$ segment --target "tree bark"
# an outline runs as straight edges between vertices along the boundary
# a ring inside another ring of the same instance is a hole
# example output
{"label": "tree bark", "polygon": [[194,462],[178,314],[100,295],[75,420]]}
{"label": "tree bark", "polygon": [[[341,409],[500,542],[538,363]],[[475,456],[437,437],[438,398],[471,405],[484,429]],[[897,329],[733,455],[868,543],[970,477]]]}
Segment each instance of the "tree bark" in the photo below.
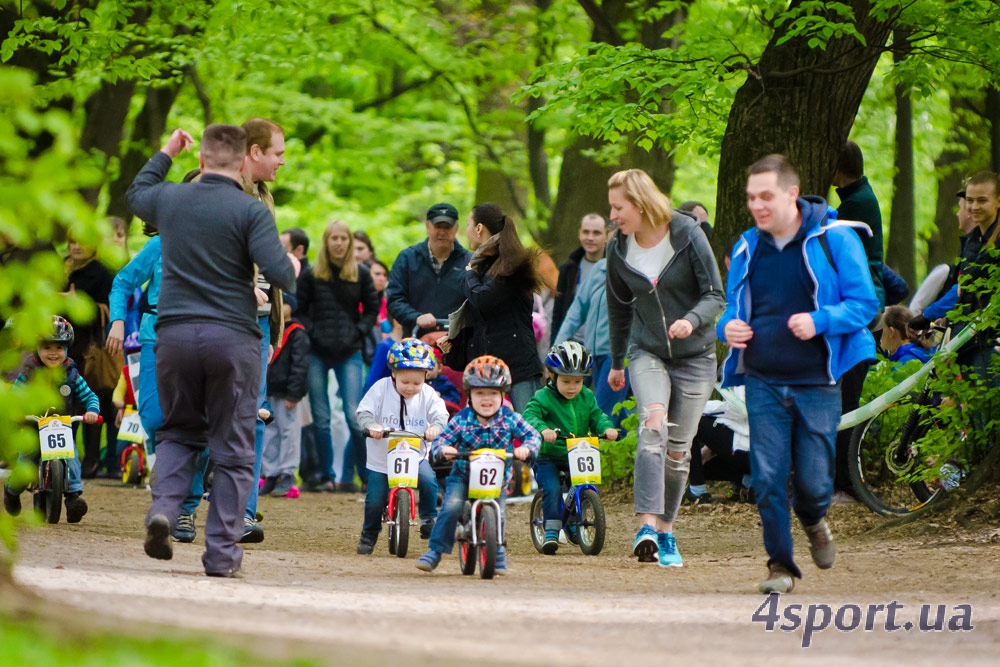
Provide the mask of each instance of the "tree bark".
{"label": "tree bark", "polygon": [[1000,173],[1000,90],[995,86],[989,86],[986,91],[986,118],[989,124],[990,148],[990,167],[993,172]]}
{"label": "tree bark", "polygon": [[[885,263],[891,267],[912,287],[916,285],[915,253],[914,184],[913,125],[912,101],[908,87],[902,84],[896,84],[894,92],[896,106],[895,151],[896,169],[893,180],[894,191],[890,216]],[[894,62],[900,63],[907,57],[909,49],[905,47],[907,36],[904,30],[893,31],[894,53]]]}
{"label": "tree bark", "polygon": [[[830,41],[825,50],[809,48],[806,38],[796,37],[779,44],[787,29],[787,23],[776,30],[756,67],[752,68],[746,81],[734,98],[721,148],[716,208],[717,214],[713,243],[721,265],[723,252],[739,233],[754,224],[745,202],[746,169],[755,161],[771,153],[783,153],[799,168],[802,193],[826,193],[830,187],[840,149],[847,138],[878,58],[889,36],[894,18],[883,23],[870,16],[871,3],[865,0],[848,0],[857,18],[856,29],[865,37],[867,46],[862,46],[855,38],[841,38]],[[793,0],[791,7],[800,6],[804,0]]]}

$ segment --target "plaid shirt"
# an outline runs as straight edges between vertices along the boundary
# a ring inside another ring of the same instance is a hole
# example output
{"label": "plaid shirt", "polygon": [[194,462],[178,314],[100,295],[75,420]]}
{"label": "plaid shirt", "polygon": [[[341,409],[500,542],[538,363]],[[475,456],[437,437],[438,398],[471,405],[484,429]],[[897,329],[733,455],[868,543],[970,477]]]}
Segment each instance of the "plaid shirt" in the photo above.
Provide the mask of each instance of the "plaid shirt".
{"label": "plaid shirt", "polygon": [[[461,454],[484,448],[503,449],[508,453],[505,466],[505,485],[509,482],[512,474],[514,440],[520,440],[519,446],[528,447],[532,453],[537,453],[541,442],[539,433],[518,414],[504,405],[497,414],[485,425],[480,423],[471,408],[467,407],[462,410],[450,421],[445,429],[434,441],[431,446],[431,458],[439,456],[442,448],[446,446],[455,447]],[[469,461],[465,460],[455,460],[451,471],[467,477]]]}

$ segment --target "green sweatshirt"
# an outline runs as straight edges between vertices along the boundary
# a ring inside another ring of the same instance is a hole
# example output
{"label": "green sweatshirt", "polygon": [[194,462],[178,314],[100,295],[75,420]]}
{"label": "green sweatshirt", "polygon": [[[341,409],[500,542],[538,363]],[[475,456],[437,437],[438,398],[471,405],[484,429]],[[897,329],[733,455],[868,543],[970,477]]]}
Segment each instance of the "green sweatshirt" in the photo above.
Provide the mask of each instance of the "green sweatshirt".
{"label": "green sweatshirt", "polygon": [[603,436],[605,431],[615,427],[609,417],[602,412],[591,389],[583,387],[580,393],[572,400],[565,399],[557,390],[551,382],[535,393],[526,406],[522,413],[523,418],[539,432],[546,428],[559,430],[561,437],[554,442],[550,443],[543,440],[539,452],[539,457],[553,458],[563,460],[567,457],[565,437],[584,437],[590,435]]}

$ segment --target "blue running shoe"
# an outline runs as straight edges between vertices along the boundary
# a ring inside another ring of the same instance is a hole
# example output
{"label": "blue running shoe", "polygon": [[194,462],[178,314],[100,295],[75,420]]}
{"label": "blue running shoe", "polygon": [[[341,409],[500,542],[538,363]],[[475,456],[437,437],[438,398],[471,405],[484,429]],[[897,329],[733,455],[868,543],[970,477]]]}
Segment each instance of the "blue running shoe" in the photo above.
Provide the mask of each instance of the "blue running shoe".
{"label": "blue running shoe", "polygon": [[543,554],[550,555],[555,554],[559,545],[559,530],[546,529],[542,550]]}
{"label": "blue running shoe", "polygon": [[423,554],[417,561],[415,566],[420,570],[426,572],[431,572],[438,567],[442,557],[442,554],[432,549]]}
{"label": "blue running shoe", "polygon": [[494,571],[495,575],[507,575],[507,567],[506,550],[504,546],[498,546],[496,556]]}
{"label": "blue running shoe", "polygon": [[658,553],[659,547],[657,533],[652,526],[647,525],[643,525],[638,532],[635,539],[633,547],[633,553],[637,557],[639,562],[656,562],[658,559]]}
{"label": "blue running shoe", "polygon": [[680,567],[684,564],[682,558],[677,548],[676,541],[672,533],[657,533],[658,549],[659,553],[658,562],[659,566],[664,567]]}

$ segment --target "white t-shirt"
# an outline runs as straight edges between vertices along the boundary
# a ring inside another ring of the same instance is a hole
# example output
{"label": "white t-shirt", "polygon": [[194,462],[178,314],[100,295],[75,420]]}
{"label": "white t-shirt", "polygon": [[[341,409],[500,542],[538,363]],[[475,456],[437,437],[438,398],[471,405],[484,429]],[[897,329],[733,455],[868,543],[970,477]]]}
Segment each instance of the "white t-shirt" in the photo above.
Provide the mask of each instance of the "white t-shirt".
{"label": "white t-shirt", "polygon": [[626,258],[627,263],[646,277],[655,285],[660,275],[674,254],[674,250],[670,242],[669,231],[658,244],[650,248],[642,248],[636,241],[634,235],[629,236]]}
{"label": "white t-shirt", "polygon": [[[388,377],[378,380],[360,401],[357,412],[370,412],[378,423],[388,430],[405,430],[421,436],[429,426],[436,426],[442,430],[447,424],[449,416],[443,400],[440,396],[429,384],[425,384],[417,395],[405,401],[404,425],[399,426],[401,395],[396,391],[392,378]],[[387,473],[388,440],[384,438],[377,440],[367,437],[367,469],[382,473]],[[421,443],[421,455],[426,456],[429,448],[426,442]]]}

